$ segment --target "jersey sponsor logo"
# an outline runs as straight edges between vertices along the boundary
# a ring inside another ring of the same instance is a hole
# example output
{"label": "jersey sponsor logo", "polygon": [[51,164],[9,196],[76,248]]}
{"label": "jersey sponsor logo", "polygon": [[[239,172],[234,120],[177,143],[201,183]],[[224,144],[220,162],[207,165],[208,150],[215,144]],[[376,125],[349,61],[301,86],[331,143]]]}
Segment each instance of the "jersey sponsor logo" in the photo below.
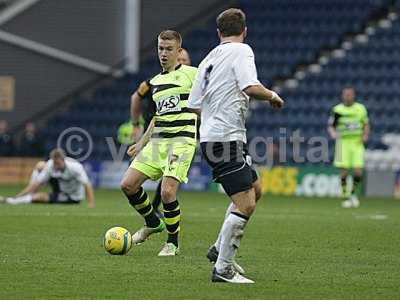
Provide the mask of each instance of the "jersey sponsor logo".
{"label": "jersey sponsor logo", "polygon": [[354,123],[349,123],[345,124],[345,129],[351,131],[357,130],[361,128],[361,124],[357,122],[352,122]]}
{"label": "jersey sponsor logo", "polygon": [[159,100],[157,103],[157,111],[159,115],[162,115],[166,113],[172,112],[181,111],[181,108],[179,104],[180,98],[179,96],[174,95]]}

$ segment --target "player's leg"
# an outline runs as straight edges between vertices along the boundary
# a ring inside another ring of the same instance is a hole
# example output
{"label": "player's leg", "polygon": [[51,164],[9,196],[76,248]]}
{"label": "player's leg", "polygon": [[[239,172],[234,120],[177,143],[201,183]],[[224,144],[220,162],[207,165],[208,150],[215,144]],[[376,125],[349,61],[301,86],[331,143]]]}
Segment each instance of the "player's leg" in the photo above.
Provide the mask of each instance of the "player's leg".
{"label": "player's leg", "polygon": [[161,183],[163,182],[159,181],[155,194],[153,198],[152,203],[153,208],[155,211],[156,215],[160,218],[164,217],[163,216],[161,212],[160,213],[159,208],[161,204]]}
{"label": "player's leg", "polygon": [[230,213],[224,222],[220,232],[221,238],[218,258],[213,272],[212,281],[216,282],[249,283],[253,282],[235,273],[240,271],[235,264],[234,258],[236,253],[240,246],[240,242],[243,236],[244,230],[249,219],[253,213],[256,205],[255,191],[253,187],[249,189],[232,195],[231,198],[237,208]]}
{"label": "player's leg", "polygon": [[[349,197],[349,192],[347,189],[347,178],[349,174],[349,171],[352,167],[352,156],[353,158],[352,151],[353,145],[349,141],[344,139],[336,140],[335,155],[334,166],[340,169],[341,193],[343,197]],[[342,207],[347,208],[352,207],[351,199],[348,199],[342,202]]]}
{"label": "player's leg", "polygon": [[363,169],[361,168],[355,168],[353,171],[353,182],[351,192],[350,200],[352,204],[352,207],[359,207],[360,204],[359,199],[360,193],[361,195],[362,181]]}
{"label": "player's leg", "polygon": [[164,176],[162,181],[161,196],[163,205],[164,217],[168,234],[168,239],[163,249],[160,251],[159,256],[172,256],[179,253],[179,246],[178,239],[180,228],[180,223],[181,213],[179,203],[177,197],[177,191],[180,183],[189,181],[187,176],[195,151],[195,145],[181,142],[177,142],[173,143],[168,143],[169,150],[165,161]]}
{"label": "player's leg", "polygon": [[121,187],[129,202],[145,220],[145,225],[143,227],[133,234],[132,239],[134,244],[139,244],[145,241],[151,234],[163,231],[165,228],[164,222],[157,217],[146,192],[143,190],[142,185],[147,179],[157,180],[161,177],[162,173],[159,160],[160,151],[159,147],[154,146],[151,140],[135,158],[128,169],[121,183]]}
{"label": "player's leg", "polygon": [[50,199],[49,194],[42,192],[37,192],[39,193],[28,194],[23,196],[17,197],[13,197],[5,198],[4,201],[5,203],[14,205],[19,204],[39,203],[48,203]]}
{"label": "player's leg", "polygon": [[152,234],[157,232],[161,232],[164,228],[164,223],[156,216],[147,194],[142,187],[142,184],[149,178],[140,171],[134,168],[130,167],[126,172],[123,179],[121,183],[121,188],[123,192],[128,200],[130,205],[144,218],[146,225],[134,234],[132,238],[135,244],[139,244],[143,242]]}
{"label": "player's leg", "polygon": [[37,193],[33,194],[32,199],[32,203],[49,203],[50,201],[50,195],[48,193],[42,192]]}
{"label": "player's leg", "polygon": [[[207,254],[207,258],[208,258],[210,262],[214,263],[217,261],[222,237],[221,230],[218,235],[218,237],[216,241],[209,249]],[[256,202],[262,197],[262,194],[261,183],[255,170],[253,168],[252,173],[252,174],[254,182],[253,181],[252,187],[254,190],[255,194]],[[226,220],[230,213],[236,209],[236,205],[232,201],[228,206],[228,207],[225,213],[224,221]],[[243,267],[241,267],[234,259],[233,264],[234,268],[241,274],[245,274],[245,271]]]}
{"label": "player's leg", "polygon": [[180,182],[176,178],[170,177],[163,177],[161,189],[161,195],[163,208],[164,220],[166,225],[166,229],[168,234],[167,241],[163,248],[158,255],[161,256],[173,256],[179,254],[179,248],[178,237],[180,229],[180,222],[181,216],[179,203],[177,197],[177,192]]}
{"label": "player's leg", "polygon": [[349,175],[349,170],[347,169],[341,168],[340,171],[340,175],[341,191],[341,195],[345,197],[348,195],[347,186],[347,179]]}
{"label": "player's leg", "polygon": [[352,164],[354,168],[353,171],[353,184],[351,192],[351,196],[350,198],[352,202],[352,206],[355,207],[359,207],[360,203],[359,198],[361,194],[362,186],[362,182],[364,162],[364,155],[365,149],[363,144],[355,141],[354,143],[353,150],[353,157]]}
{"label": "player's leg", "polygon": [[234,267],[234,259],[236,252],[239,247],[244,230],[249,218],[255,209],[256,201],[255,190],[252,185],[257,179],[253,175],[253,171],[251,167],[251,160],[246,153],[245,147],[242,143],[234,142],[228,143],[205,143],[201,144],[203,154],[210,165],[213,169],[213,176],[216,181],[222,184],[225,191],[235,205],[235,209],[229,213],[222,226],[220,233],[221,237],[218,258],[213,271],[212,278],[212,282],[252,283],[252,281],[240,275]]}

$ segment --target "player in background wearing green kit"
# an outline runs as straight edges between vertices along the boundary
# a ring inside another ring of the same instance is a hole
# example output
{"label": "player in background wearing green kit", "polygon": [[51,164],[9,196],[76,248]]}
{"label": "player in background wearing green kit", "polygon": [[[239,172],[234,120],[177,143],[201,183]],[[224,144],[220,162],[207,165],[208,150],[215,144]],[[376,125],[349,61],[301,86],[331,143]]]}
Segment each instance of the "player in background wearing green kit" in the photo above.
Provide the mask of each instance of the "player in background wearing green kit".
{"label": "player in background wearing green kit", "polygon": [[[131,99],[131,107],[130,111],[131,117],[131,124],[133,135],[133,137],[131,133],[131,138],[135,142],[139,140],[142,135],[146,131],[149,126],[154,115],[156,110],[155,104],[151,97],[151,86],[148,79],[145,81],[141,82],[136,91],[132,94]],[[152,205],[156,212],[157,216],[163,217],[162,213],[159,211],[159,207],[161,204],[161,180],[158,185],[152,201]],[[188,51],[183,48],[178,53],[178,63],[184,65],[191,66],[191,60]]]}
{"label": "player in background wearing green kit", "polygon": [[[341,204],[345,208],[358,207],[360,203],[358,198],[361,188],[364,163],[364,144],[368,139],[370,133],[370,129],[367,110],[364,105],[355,101],[355,90],[351,87],[345,87],[342,92],[342,103],[333,107],[329,121],[328,131],[331,138],[336,140],[334,165],[342,171],[340,173],[341,177],[342,195],[350,197]],[[353,170],[353,185],[350,194],[347,190],[347,178],[351,170]]]}
{"label": "player in background wearing green kit", "polygon": [[[195,152],[196,144],[196,131],[197,115],[188,109],[188,98],[198,70],[193,67],[178,64],[178,55],[181,50],[182,39],[177,31],[167,30],[160,33],[158,37],[158,54],[162,70],[161,72],[148,81],[152,99],[156,106],[156,113],[147,130],[138,142],[128,149],[128,154],[135,158],[131,165],[126,172],[121,183],[121,188],[131,204],[145,220],[145,225],[132,236],[133,243],[138,244],[142,243],[152,234],[163,231],[166,227],[168,234],[168,239],[158,256],[173,256],[179,254],[178,236],[180,229],[180,209],[176,195],[180,183],[188,181],[187,174]],[[147,194],[141,186],[147,179],[156,180],[162,178],[161,189],[161,197],[163,205],[164,219],[160,219],[156,214]]]}

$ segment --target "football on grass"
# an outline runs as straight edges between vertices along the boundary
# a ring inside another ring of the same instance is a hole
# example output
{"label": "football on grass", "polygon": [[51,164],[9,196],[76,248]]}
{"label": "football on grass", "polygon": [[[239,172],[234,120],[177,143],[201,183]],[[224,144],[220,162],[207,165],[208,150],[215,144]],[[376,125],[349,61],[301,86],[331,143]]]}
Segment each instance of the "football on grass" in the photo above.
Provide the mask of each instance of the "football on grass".
{"label": "football on grass", "polygon": [[130,232],[126,229],[122,227],[113,227],[108,230],[105,234],[104,239],[104,246],[105,250],[111,254],[116,255],[123,255],[127,253],[130,249],[132,245],[132,238]]}

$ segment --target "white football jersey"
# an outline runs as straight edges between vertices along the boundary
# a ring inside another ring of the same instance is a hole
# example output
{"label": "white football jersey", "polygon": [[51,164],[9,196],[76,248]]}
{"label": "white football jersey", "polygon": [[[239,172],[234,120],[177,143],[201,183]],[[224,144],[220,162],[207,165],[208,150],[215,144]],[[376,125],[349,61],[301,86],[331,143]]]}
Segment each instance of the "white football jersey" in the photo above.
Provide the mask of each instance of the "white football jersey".
{"label": "white football jersey", "polygon": [[54,178],[58,180],[60,191],[66,194],[73,200],[79,201],[85,199],[85,190],[84,185],[90,182],[82,164],[76,160],[68,157],[65,157],[65,168],[62,172],[55,169],[53,165],[53,160],[51,159],[47,162],[45,168],[38,175],[35,179],[36,182],[43,184],[48,183],[51,178]]}
{"label": "white football jersey", "polygon": [[36,169],[34,169],[31,175],[30,179],[30,183],[37,182],[38,182],[39,175],[42,173],[40,172]]}
{"label": "white football jersey", "polygon": [[260,84],[257,75],[254,54],[250,46],[244,43],[228,42],[219,45],[212,50],[204,59],[199,66],[197,76],[189,97],[189,108],[201,109],[200,142],[206,142],[217,141],[221,142],[236,141],[247,142],[246,135],[245,121],[249,106],[249,97],[242,91],[247,87]]}

